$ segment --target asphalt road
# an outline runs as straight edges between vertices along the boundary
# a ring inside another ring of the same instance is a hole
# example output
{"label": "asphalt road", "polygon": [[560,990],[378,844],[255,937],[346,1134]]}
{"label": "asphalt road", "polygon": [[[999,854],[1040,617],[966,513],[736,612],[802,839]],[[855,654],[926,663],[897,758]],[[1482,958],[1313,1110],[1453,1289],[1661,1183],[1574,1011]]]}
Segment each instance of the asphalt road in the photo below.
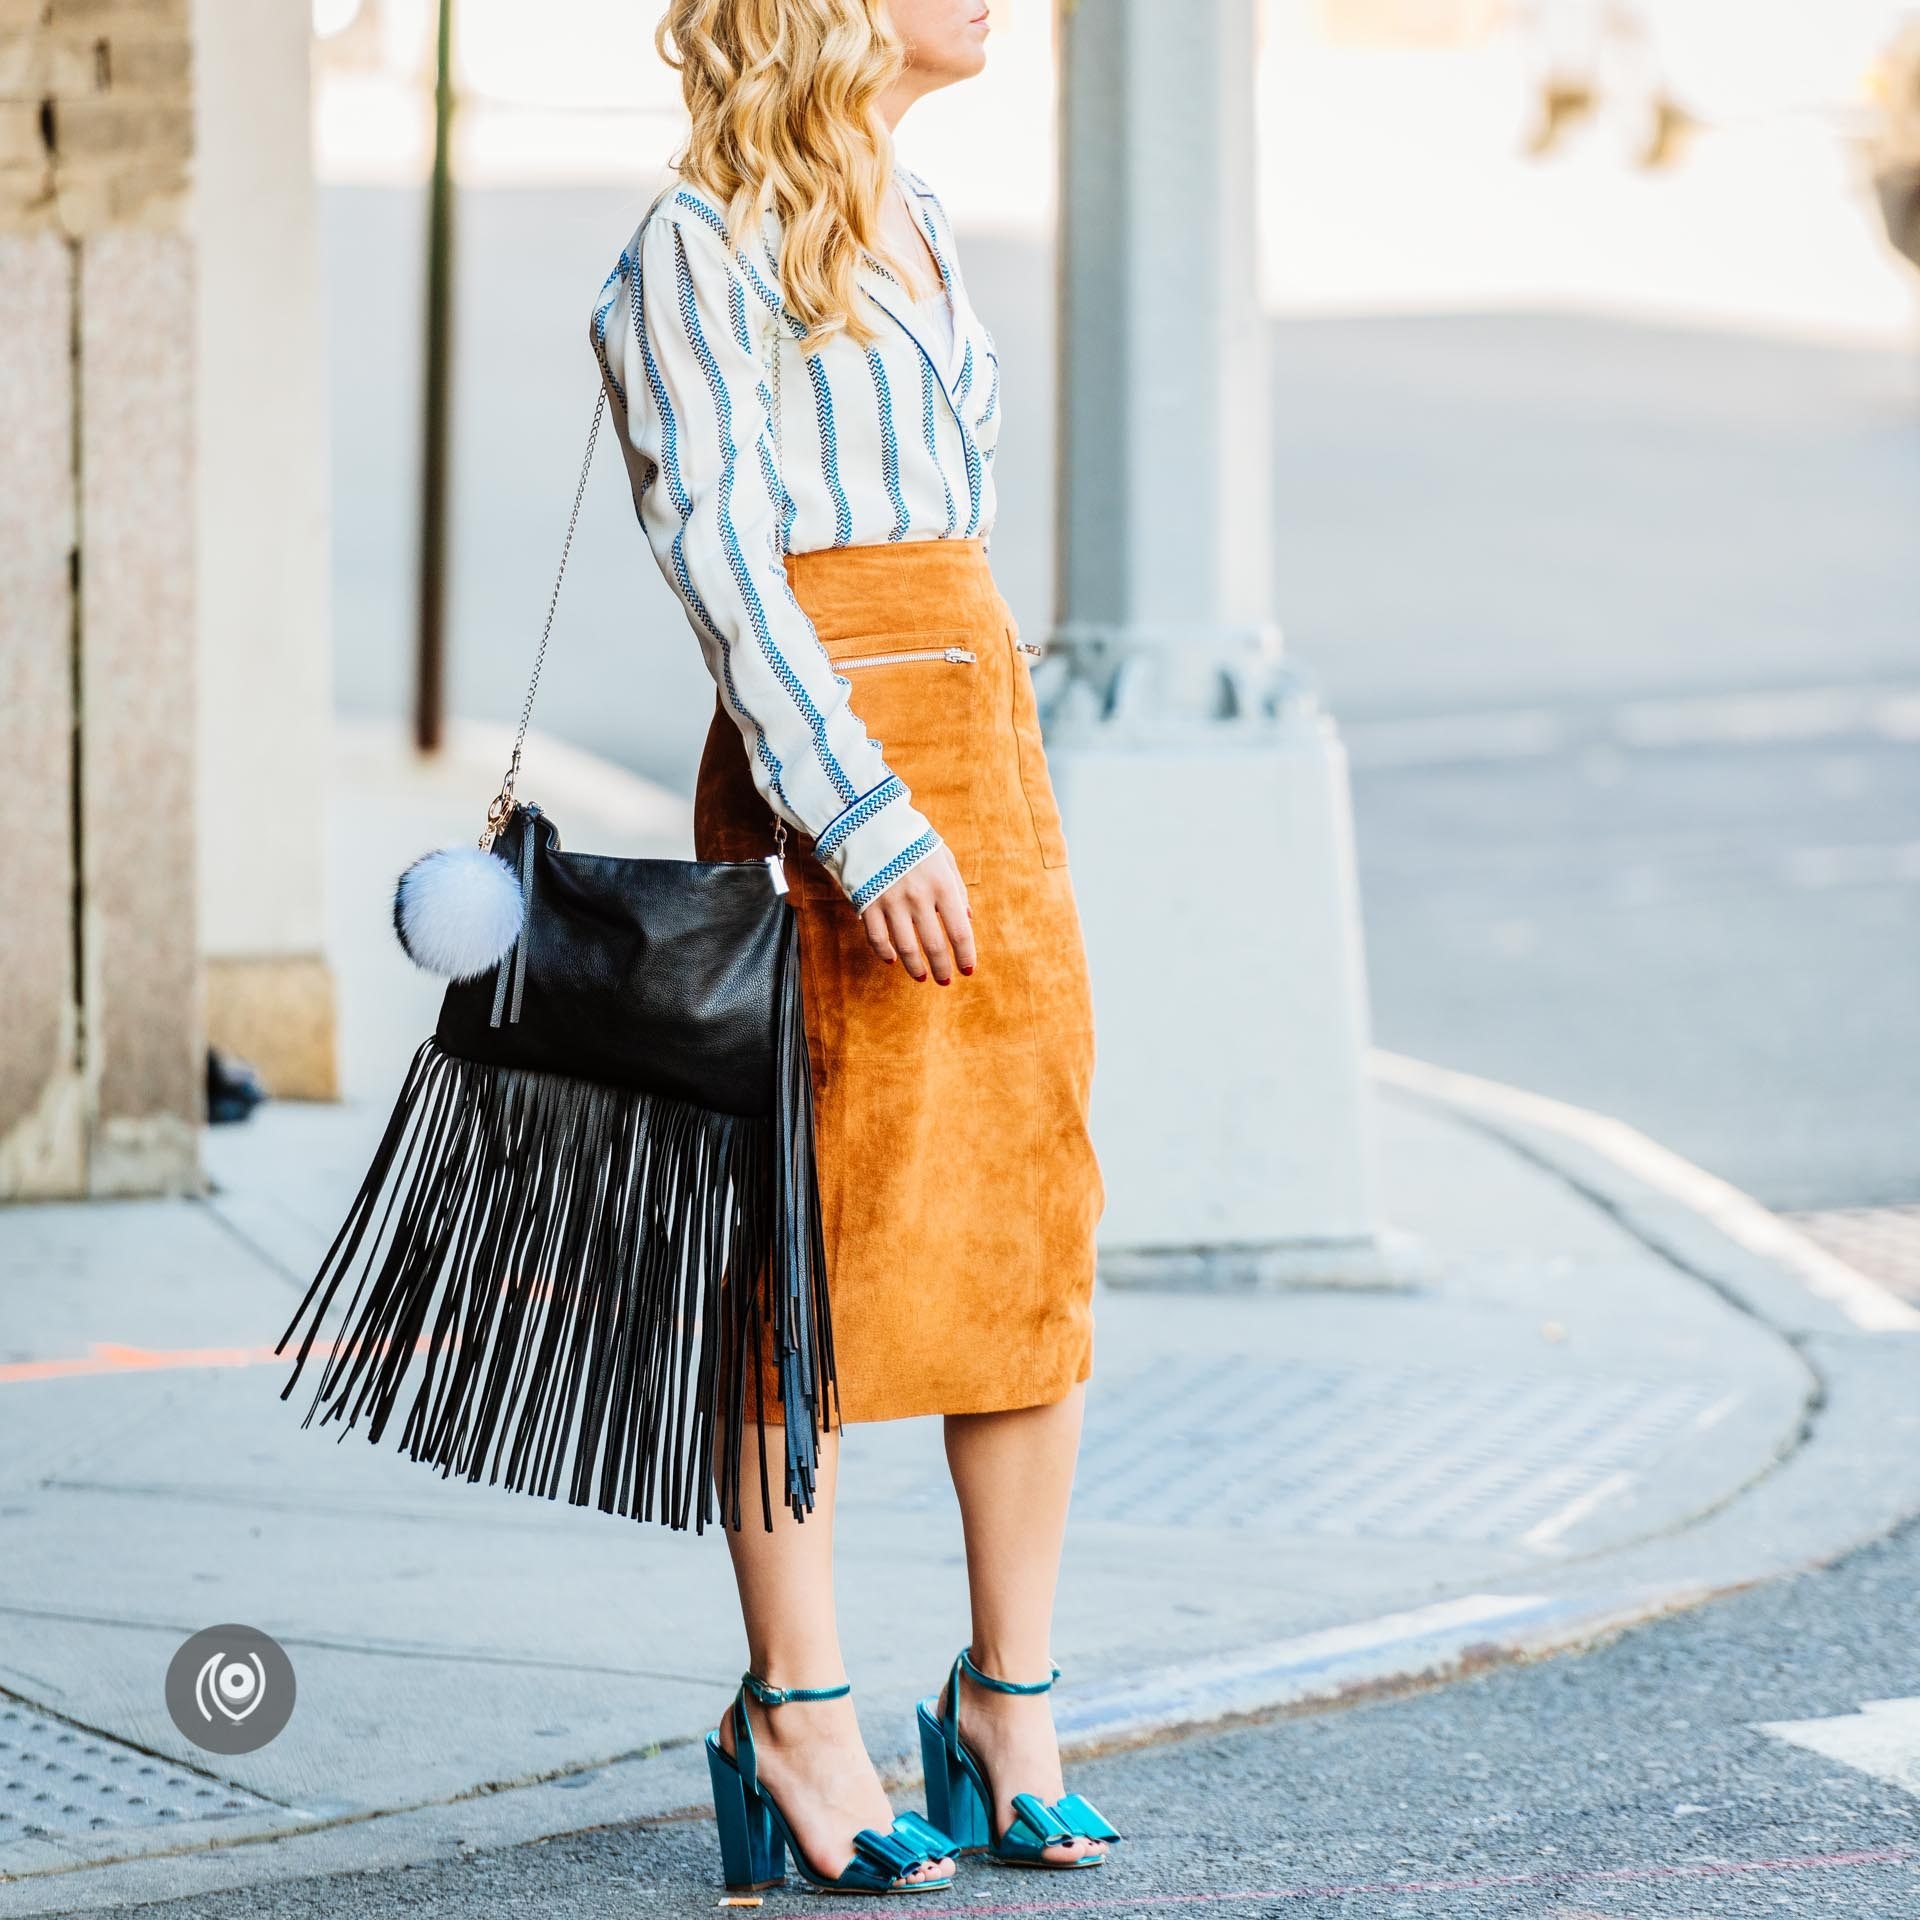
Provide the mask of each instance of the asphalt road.
{"label": "asphalt road", "polygon": [[1285,322],[1276,327],[1276,588],[1292,648],[1322,685],[1354,752],[1358,839],[1377,1032],[1387,1046],[1613,1112],[1780,1208],[1882,1205],[1920,1194],[1920,807],[1920,357],[1565,314]]}
{"label": "asphalt road", "polygon": [[[1920,759],[1913,744],[1851,730],[1831,737],[1641,749],[1622,745],[1602,715],[1573,714],[1555,751],[1409,766],[1361,766],[1354,787],[1376,1031],[1387,1046],[1614,1113],[1779,1208],[1879,1205],[1920,1197],[1920,836]],[[1354,729],[1355,750],[1365,755],[1370,728]]]}
{"label": "asphalt road", "polygon": [[[1128,1835],[1107,1867],[1071,1880],[969,1865],[951,1893],[916,1900],[915,1919],[1063,1912],[1111,1914],[1198,1910],[1228,1916],[1337,1915],[1354,1920],[1767,1920],[1785,1914],[1909,1920],[1920,1906],[1920,1690],[1913,1621],[1920,1529],[1823,1573],[1807,1575],[1639,1630],[1605,1648],[1415,1696],[1160,1746],[1074,1768],[1071,1779]],[[638,1916],[714,1910],[720,1893],[712,1824],[703,1820],[604,1830],[379,1876],[341,1876],[146,1907],[155,1920],[391,1920],[410,1915]],[[1801,1737],[1865,1754],[1874,1727],[1875,1763],[1902,1775],[1905,1787],[1764,1729],[1764,1723],[1836,1721]],[[765,1911],[866,1912],[865,1902],[825,1902],[792,1889],[769,1895]],[[1858,1720],[1865,1701],[1907,1702]]]}

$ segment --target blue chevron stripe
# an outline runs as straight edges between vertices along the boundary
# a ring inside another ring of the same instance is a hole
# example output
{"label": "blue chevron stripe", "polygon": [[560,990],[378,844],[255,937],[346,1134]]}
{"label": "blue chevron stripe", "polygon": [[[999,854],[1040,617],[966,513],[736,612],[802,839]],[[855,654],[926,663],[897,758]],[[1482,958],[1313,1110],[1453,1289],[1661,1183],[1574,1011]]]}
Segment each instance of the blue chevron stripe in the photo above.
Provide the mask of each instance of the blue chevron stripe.
{"label": "blue chevron stripe", "polygon": [[683,186],[676,190],[673,199],[675,205],[686,208],[707,224],[720,240],[731,248],[731,242],[724,216],[706,200]]}
{"label": "blue chevron stripe", "polygon": [[858,790],[833,755],[827,739],[825,718],[777,645],[732,520],[732,493],[737,456],[731,400],[725,380],[701,327],[683,235],[674,233],[677,289],[681,318],[708,385],[719,428],[722,468],[717,487],[718,519],[730,569],[762,653],[810,729],[820,763],[845,801],[855,798]]}
{"label": "blue chevron stripe", "polygon": [[923,434],[930,458],[940,476],[945,503],[945,537],[951,537],[956,529],[956,513],[954,497],[944,471],[939,452],[934,405],[934,376],[930,363],[923,359],[921,371],[923,404],[922,411]]}
{"label": "blue chevron stripe", "polygon": [[[768,433],[763,432],[755,444],[770,500],[777,504],[782,520],[782,550],[790,551],[795,503],[774,463]],[[756,393],[771,422],[773,397],[766,383],[761,381],[756,384]]]}
{"label": "blue chevron stripe", "polygon": [[937,834],[930,831],[924,833],[853,892],[851,903],[857,911],[862,911],[882,892],[939,844]]}
{"label": "blue chevron stripe", "polygon": [[[960,434],[965,452],[973,503],[972,520],[977,522],[980,510],[979,488],[980,466],[972,435],[942,379],[940,383],[940,392]],[[933,370],[938,379],[938,369],[934,368],[931,356],[917,334],[870,286],[865,291],[869,299],[892,319],[920,355],[925,366]],[[975,529],[970,524],[968,533]]]}
{"label": "blue chevron stripe", "polygon": [[611,369],[608,356],[606,332],[609,315],[620,298],[618,283],[630,265],[630,255],[623,249],[617,267],[610,273],[601,290],[605,297],[594,313],[593,332],[602,373],[623,408],[628,405],[625,387]]}
{"label": "blue chevron stripe", "polygon": [[983,485],[984,467],[971,434],[964,434],[963,438],[969,488],[970,512],[965,531],[966,537],[971,537],[979,530],[983,503]]}
{"label": "blue chevron stripe", "polygon": [[799,337],[805,333],[804,325],[787,314],[780,294],[768,285],[751,261],[744,254],[737,257],[743,272],[753,290],[771,312],[781,316],[794,336]]}
{"label": "blue chevron stripe", "polygon": [[822,473],[835,505],[837,547],[852,544],[853,527],[850,504],[841,480],[831,391],[817,354],[803,357],[813,394],[820,439]]}
{"label": "blue chevron stripe", "polygon": [[816,838],[814,852],[819,859],[826,857],[854,832],[907,790],[898,775],[889,774],[886,778],[825,827]]}
{"label": "blue chevron stripe", "polygon": [[[783,315],[796,333],[805,331],[785,315],[784,304],[778,293],[769,286],[747,254],[736,247],[733,251],[734,258],[755,294],[772,312]],[[683,186],[673,196],[675,205],[685,207],[713,231],[723,244],[730,245],[725,219],[714,207]]]}
{"label": "blue chevron stripe", "polygon": [[882,440],[882,465],[884,481],[895,510],[895,524],[888,537],[890,542],[898,542],[904,538],[912,522],[901,485],[899,447],[893,420],[891,393],[881,356],[870,346],[866,352],[866,359],[874,382]]}
{"label": "blue chevron stripe", "polygon": [[754,730],[756,755],[768,771],[772,792],[785,802],[782,767],[761,725],[743,700],[734,675],[730,643],[696,588],[685,558],[684,540],[694,509],[679,466],[677,418],[649,341],[644,304],[644,268],[636,255],[630,282],[631,315],[649,389],[661,423],[662,467],[679,524],[671,548],[674,576],[683,597],[717,647],[721,656],[723,684],[735,711],[745,718]]}
{"label": "blue chevron stripe", "polygon": [[745,310],[745,297],[740,283],[730,280],[727,285],[727,297],[729,316],[735,338],[744,354],[753,355],[755,347],[747,322]]}
{"label": "blue chevron stripe", "polygon": [[940,244],[934,221],[923,207],[921,215],[921,223],[936,261],[944,284],[950,292],[952,288],[952,276],[945,253]]}

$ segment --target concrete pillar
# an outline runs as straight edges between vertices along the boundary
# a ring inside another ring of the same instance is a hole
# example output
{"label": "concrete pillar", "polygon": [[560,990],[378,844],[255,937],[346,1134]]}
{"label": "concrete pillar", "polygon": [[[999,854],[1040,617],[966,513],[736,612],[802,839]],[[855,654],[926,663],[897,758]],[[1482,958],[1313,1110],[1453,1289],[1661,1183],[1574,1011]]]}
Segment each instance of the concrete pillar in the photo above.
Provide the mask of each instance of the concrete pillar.
{"label": "concrete pillar", "polygon": [[[8,1030],[0,1050],[0,1194],[71,1193],[84,1188],[87,1104],[80,1073],[77,978],[80,945],[73,907],[75,837],[73,592],[69,567],[77,522],[73,470],[72,257],[58,233],[0,228],[0,445],[9,451],[0,465],[0,714],[11,737],[9,782],[18,794],[32,796],[32,831],[0,834],[0,929],[0,977],[6,981]],[[0,169],[0,193],[8,192],[10,169]]]}
{"label": "concrete pillar", "polygon": [[326,790],[329,776],[330,683],[325,361],[310,134],[310,7],[281,0],[193,0],[199,114],[195,214],[200,280],[198,350],[201,915],[208,1039],[246,1058],[277,1097],[333,1098],[338,1092],[335,982],[324,952]]}
{"label": "concrete pillar", "polygon": [[197,1186],[203,1059],[196,914],[195,701],[194,259],[187,221],[193,128],[188,0],[0,0],[0,446],[0,692],[17,818],[0,841],[0,974],[8,983],[7,1039],[0,1049],[0,1196],[166,1191]]}
{"label": "concrete pillar", "polygon": [[1092,962],[1099,1034],[1094,1123],[1108,1188],[1100,1267],[1109,1283],[1207,1285],[1381,1277],[1363,1063],[1367,1021],[1344,759],[1332,724],[1286,659],[1272,611],[1268,340],[1256,288],[1254,103],[1256,0],[1061,0],[1060,482],[1057,626],[1037,681]]}

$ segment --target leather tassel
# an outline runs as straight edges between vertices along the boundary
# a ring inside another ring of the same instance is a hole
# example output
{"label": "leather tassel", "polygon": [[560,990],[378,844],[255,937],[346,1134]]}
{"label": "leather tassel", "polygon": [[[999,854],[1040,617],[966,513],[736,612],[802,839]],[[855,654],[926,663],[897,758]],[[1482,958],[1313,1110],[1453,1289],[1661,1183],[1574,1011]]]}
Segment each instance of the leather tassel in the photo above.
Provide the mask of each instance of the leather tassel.
{"label": "leather tassel", "polygon": [[776,1049],[774,1241],[770,1275],[774,1337],[785,1413],[787,1500],[797,1513],[813,1504],[819,1424],[838,1425],[825,1414],[834,1376],[824,1243],[815,1168],[811,1076],[803,1015],[798,920],[790,911],[781,960]]}
{"label": "leather tassel", "polygon": [[[797,931],[789,925],[780,996],[779,1092],[775,1118],[743,1119],[627,1088],[458,1058],[430,1038],[416,1052],[366,1178],[277,1351],[301,1337],[285,1400],[316,1352],[325,1358],[305,1423],[360,1425],[375,1444],[398,1418],[401,1449],[443,1473],[700,1532],[717,1507],[725,1525],[741,1525],[746,1417],[761,1418],[760,1340],[770,1334],[785,1419],[784,1500],[801,1519],[812,1506],[820,1426],[834,1389],[819,1208],[813,1173],[811,1091],[799,1011]],[[763,1524],[773,1525],[766,1428],[757,1426]],[[322,1346],[321,1332],[343,1291],[348,1297],[337,1335]]]}
{"label": "leather tassel", "polygon": [[[529,803],[519,810],[524,816],[519,825],[520,845],[519,887],[522,904],[521,926],[512,948],[498,963],[490,1019],[491,1026],[499,1028],[504,1014],[516,1025],[521,1017],[527,965],[526,952],[532,922],[536,837],[540,831],[540,808]],[[509,1011],[509,987],[511,982],[511,1006]]]}

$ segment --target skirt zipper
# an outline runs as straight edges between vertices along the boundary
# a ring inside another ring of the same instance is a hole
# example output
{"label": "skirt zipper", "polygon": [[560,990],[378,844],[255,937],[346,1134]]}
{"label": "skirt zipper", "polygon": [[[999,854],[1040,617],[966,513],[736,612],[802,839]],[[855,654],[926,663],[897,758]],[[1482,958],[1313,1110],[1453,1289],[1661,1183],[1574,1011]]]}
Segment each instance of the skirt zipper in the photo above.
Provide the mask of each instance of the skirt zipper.
{"label": "skirt zipper", "polygon": [[977,656],[973,651],[959,647],[949,647],[937,652],[922,649],[884,653],[838,660],[832,663],[836,670],[847,668],[911,662],[966,664],[975,664]]}

